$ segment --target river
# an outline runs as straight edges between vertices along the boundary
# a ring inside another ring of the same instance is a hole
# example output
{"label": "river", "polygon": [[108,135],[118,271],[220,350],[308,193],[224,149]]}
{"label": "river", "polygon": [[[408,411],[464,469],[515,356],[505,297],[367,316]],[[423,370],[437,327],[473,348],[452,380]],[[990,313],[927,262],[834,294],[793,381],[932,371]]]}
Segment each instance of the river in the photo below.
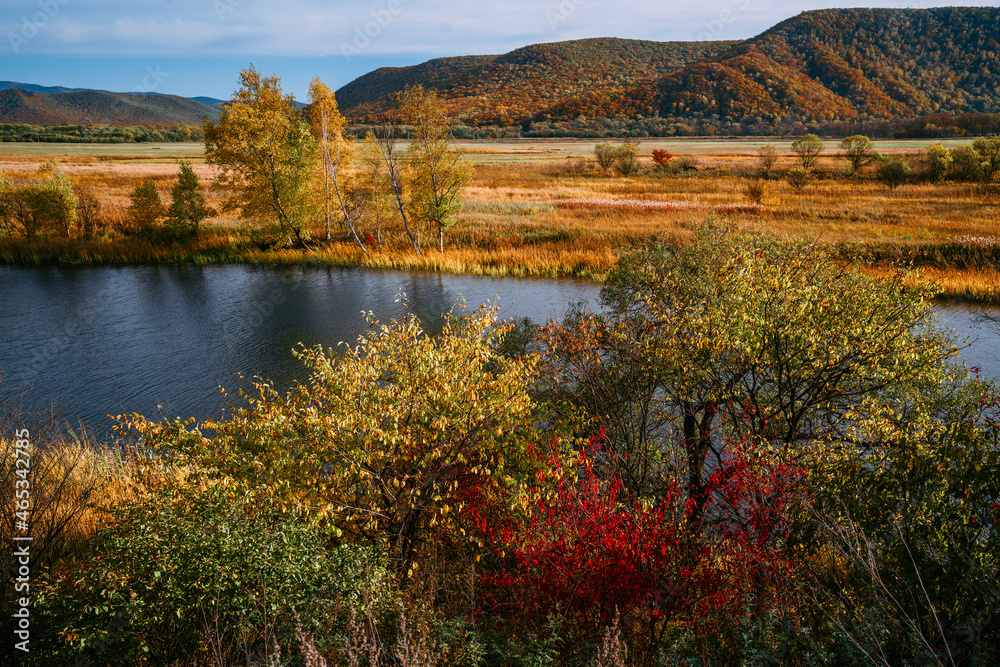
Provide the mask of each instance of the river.
{"label": "river", "polygon": [[[0,389],[29,388],[32,402],[57,404],[65,418],[106,435],[113,415],[135,412],[151,416],[202,418],[222,414],[228,399],[220,393],[220,385],[235,396],[236,390],[248,388],[252,376],[266,377],[282,389],[305,377],[304,367],[290,353],[298,344],[334,346],[341,341],[354,342],[365,329],[364,310],[385,321],[403,313],[400,297],[404,293],[411,309],[433,334],[460,297],[473,309],[487,300],[498,299],[505,317],[529,318],[538,323],[563,316],[571,302],[585,299],[596,309],[599,285],[582,281],[480,277],[342,269],[229,265],[205,267],[156,267],[38,268],[0,267],[0,369],[5,375]],[[937,309],[941,324],[954,329],[960,341],[971,339],[961,358],[969,365],[981,366],[985,375],[1000,379],[1000,324],[981,321],[979,309],[948,305]]]}

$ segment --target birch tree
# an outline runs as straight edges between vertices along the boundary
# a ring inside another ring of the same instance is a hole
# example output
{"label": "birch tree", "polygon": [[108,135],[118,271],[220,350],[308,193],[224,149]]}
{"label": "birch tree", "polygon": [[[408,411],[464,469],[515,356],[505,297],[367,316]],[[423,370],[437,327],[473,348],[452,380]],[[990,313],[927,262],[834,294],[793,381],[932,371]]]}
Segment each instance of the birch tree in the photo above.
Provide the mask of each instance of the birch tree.
{"label": "birch tree", "polygon": [[413,216],[436,234],[440,253],[444,251],[444,230],[455,225],[457,221],[456,214],[461,205],[458,196],[462,188],[469,183],[473,175],[472,165],[463,157],[464,151],[455,145],[450,135],[451,122],[435,92],[426,90],[420,85],[407,88],[400,98],[404,119],[415,127],[409,153],[411,176]]}
{"label": "birch tree", "polygon": [[279,77],[263,77],[251,66],[240,73],[240,84],[230,101],[221,105],[219,123],[205,122],[205,154],[207,162],[217,168],[216,185],[231,193],[223,207],[224,211],[238,210],[243,218],[276,222],[281,232],[288,236],[291,245],[308,248],[303,226],[309,209],[309,188],[313,176],[315,159],[314,140],[292,96],[283,94]]}
{"label": "birch tree", "polygon": [[363,252],[369,253],[356,228],[355,221],[356,215],[349,208],[345,200],[345,190],[348,181],[343,169],[352,165],[355,149],[354,143],[343,133],[347,121],[339,111],[333,90],[314,77],[309,89],[310,106],[309,111],[310,128],[317,147],[319,156],[315,187],[322,203],[325,227],[326,241],[332,241],[332,222],[335,206],[339,208],[343,225]]}

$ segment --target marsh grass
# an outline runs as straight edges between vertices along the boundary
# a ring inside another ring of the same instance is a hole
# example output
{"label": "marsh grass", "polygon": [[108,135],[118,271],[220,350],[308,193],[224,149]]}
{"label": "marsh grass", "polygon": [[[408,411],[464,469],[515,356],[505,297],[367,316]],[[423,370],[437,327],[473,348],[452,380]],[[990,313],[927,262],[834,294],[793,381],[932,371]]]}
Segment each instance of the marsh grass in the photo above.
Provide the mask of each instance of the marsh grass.
{"label": "marsh grass", "polygon": [[[760,205],[746,202],[747,178],[760,178],[753,142],[672,142],[668,148],[677,158],[697,156],[695,171],[653,170],[647,154],[662,142],[643,142],[640,155],[646,172],[629,178],[602,174],[591,158],[593,146],[585,141],[550,142],[470,145],[470,157],[475,163],[475,179],[464,191],[458,224],[446,233],[444,254],[428,246],[418,257],[398,230],[389,230],[366,257],[346,237],[329,244],[314,242],[310,252],[268,246],[231,213],[206,222],[202,240],[185,244],[158,244],[110,235],[101,241],[50,239],[30,245],[11,239],[0,239],[0,262],[8,264],[214,264],[218,263],[299,264],[518,276],[572,276],[600,280],[614,264],[623,248],[661,238],[676,242],[687,237],[692,224],[709,217],[727,217],[741,229],[810,240],[835,247],[845,259],[874,267],[895,262],[934,270],[926,274],[945,290],[944,297],[1000,302],[1000,292],[989,278],[1000,266],[1000,252],[975,241],[997,237],[1000,208],[999,188],[955,183],[910,183],[890,192],[874,179],[872,167],[846,179],[844,162],[829,151],[820,160],[808,186],[797,192],[783,178],[796,162],[784,152],[764,181],[767,192]],[[142,178],[151,177],[165,200],[176,175],[175,155],[167,154],[142,162],[121,161],[83,151],[56,158],[75,184],[96,192],[111,228],[124,217],[130,191]],[[0,168],[13,180],[37,178],[37,166],[48,156],[23,152],[0,155]],[[209,205],[220,209],[225,194],[211,187],[212,168],[196,163]],[[903,143],[889,147],[890,152],[913,151],[918,145]],[[149,157],[137,150],[111,157]]]}

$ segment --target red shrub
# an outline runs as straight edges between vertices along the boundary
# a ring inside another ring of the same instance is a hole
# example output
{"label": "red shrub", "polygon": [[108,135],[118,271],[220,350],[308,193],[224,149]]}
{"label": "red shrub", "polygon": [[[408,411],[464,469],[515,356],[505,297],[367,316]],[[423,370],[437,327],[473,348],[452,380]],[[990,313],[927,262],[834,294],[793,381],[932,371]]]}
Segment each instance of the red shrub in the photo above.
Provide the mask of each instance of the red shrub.
{"label": "red shrub", "polygon": [[482,609],[537,629],[554,613],[563,619],[566,640],[594,641],[619,612],[624,635],[634,653],[653,653],[666,623],[684,623],[700,634],[747,613],[768,610],[777,598],[778,584],[789,568],[782,545],[787,529],[786,497],[801,475],[791,466],[766,464],[737,449],[710,479],[710,518],[696,527],[691,520],[694,502],[675,485],[652,507],[620,503],[621,484],[617,477],[601,481],[594,473],[592,457],[581,455],[582,480],[573,486],[561,474],[554,495],[537,499],[523,523],[478,510],[473,514],[482,540],[498,560],[496,569],[482,576]]}

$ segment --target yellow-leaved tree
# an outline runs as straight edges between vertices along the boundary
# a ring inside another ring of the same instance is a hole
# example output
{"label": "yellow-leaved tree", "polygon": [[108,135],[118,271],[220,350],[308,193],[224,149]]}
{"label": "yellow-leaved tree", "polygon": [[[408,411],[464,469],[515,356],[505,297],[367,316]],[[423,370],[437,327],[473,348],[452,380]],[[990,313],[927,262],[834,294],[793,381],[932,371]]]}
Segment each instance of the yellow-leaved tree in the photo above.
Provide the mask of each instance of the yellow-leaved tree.
{"label": "yellow-leaved tree", "polygon": [[354,142],[344,132],[346,120],[339,110],[333,91],[315,77],[309,87],[310,106],[308,111],[310,126],[319,153],[318,168],[314,184],[322,206],[327,241],[332,240],[332,222],[335,206],[339,211],[342,223],[356,244],[367,254],[364,242],[359,236],[355,225],[356,211],[359,207],[353,207],[348,204],[348,176],[345,172],[345,167],[349,168],[356,152]]}
{"label": "yellow-leaved tree", "polygon": [[418,85],[409,87],[399,96],[405,121],[414,127],[409,152],[411,203],[414,219],[422,223],[437,236],[439,251],[444,252],[444,230],[456,224],[456,214],[461,205],[458,197],[462,188],[469,183],[473,175],[472,165],[464,158],[464,151],[456,146],[450,135],[451,120],[436,93]]}
{"label": "yellow-leaved tree", "polygon": [[470,542],[458,520],[467,498],[505,490],[504,498],[524,498],[536,484],[535,472],[551,461],[552,449],[568,454],[569,436],[539,417],[540,408],[529,392],[535,376],[536,356],[510,357],[497,352],[511,326],[498,320],[498,307],[484,307],[469,316],[450,316],[439,334],[429,337],[411,314],[383,325],[370,317],[370,332],[335,357],[318,347],[298,352],[311,372],[309,381],[282,396],[268,383],[258,383],[259,394],[228,419],[193,425],[189,422],[154,423],[137,416],[130,423],[154,449],[178,454],[178,461],[235,487],[265,488],[284,502],[307,507],[331,520],[348,538],[384,546],[402,577],[411,572],[425,546],[438,541]]}
{"label": "yellow-leaved tree", "polygon": [[282,234],[294,239],[293,245],[305,247],[304,225],[309,212],[310,186],[314,173],[315,150],[313,138],[292,96],[284,94],[278,76],[262,77],[252,65],[240,73],[240,84],[230,101],[221,105],[219,123],[205,121],[205,154],[207,162],[217,168],[216,185],[230,194],[222,210],[239,210],[242,217],[276,224]]}

